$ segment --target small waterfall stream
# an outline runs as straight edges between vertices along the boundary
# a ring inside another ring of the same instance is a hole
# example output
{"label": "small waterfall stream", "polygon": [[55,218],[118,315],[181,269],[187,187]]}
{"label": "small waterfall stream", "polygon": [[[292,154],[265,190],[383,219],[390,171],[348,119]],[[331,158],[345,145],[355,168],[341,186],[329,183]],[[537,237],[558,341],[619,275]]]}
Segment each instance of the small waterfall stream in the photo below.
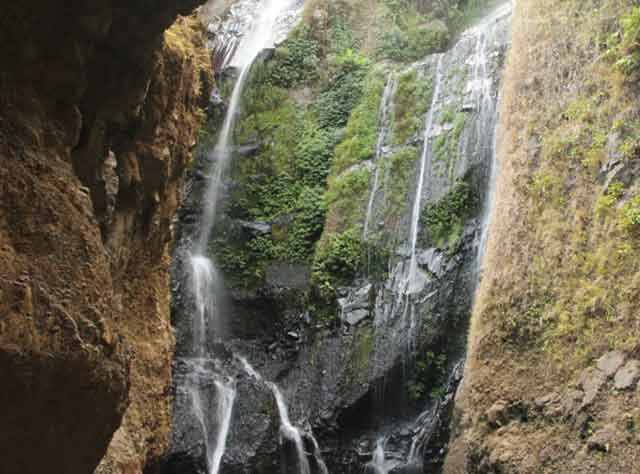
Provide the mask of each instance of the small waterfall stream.
{"label": "small waterfall stream", "polygon": [[393,99],[396,83],[394,76],[390,73],[385,86],[380,103],[378,115],[378,133],[375,150],[374,159],[374,163],[375,169],[373,183],[368,202],[363,231],[363,240],[367,240],[369,232],[370,222],[372,217],[374,204],[380,185],[380,177],[381,164],[380,162],[384,147],[389,135],[390,131],[389,123],[392,110]]}
{"label": "small waterfall stream", "polygon": [[[236,354],[235,357],[240,363],[242,368],[247,375],[259,382],[264,382],[273,395],[277,405],[280,423],[280,445],[283,446],[285,440],[292,442],[295,448],[295,455],[296,471],[300,474],[312,474],[312,470],[308,458],[308,453],[306,452],[303,437],[303,432],[292,424],[290,420],[287,404],[277,384],[269,381],[265,382],[263,377],[255,370],[245,357]],[[316,439],[311,432],[305,432],[304,436],[309,439],[312,445],[313,449],[312,455],[318,468],[319,474],[328,474],[328,470],[322,457],[319,445]]]}
{"label": "small waterfall stream", "polygon": [[438,57],[435,76],[435,83],[432,102],[425,120],[424,136],[424,143],[423,143],[414,202],[411,214],[410,241],[410,258],[408,274],[406,280],[404,292],[408,294],[416,293],[424,287],[423,283],[424,277],[419,272],[416,255],[416,248],[418,239],[419,223],[422,207],[422,196],[426,170],[432,168],[430,163],[431,157],[429,142],[432,134],[436,109],[441,92],[442,84],[442,56]]}
{"label": "small waterfall stream", "polygon": [[[209,157],[212,162],[205,194],[203,198],[203,208],[200,220],[200,232],[191,250],[189,258],[191,271],[190,277],[191,289],[196,312],[192,317],[193,354],[195,358],[191,363],[197,373],[208,372],[207,335],[212,332],[217,335],[220,324],[222,282],[214,263],[207,255],[207,247],[212,234],[225,177],[232,154],[232,133],[241,104],[242,94],[253,64],[261,51],[273,45],[279,32],[278,22],[284,12],[291,12],[296,0],[263,0],[254,5],[255,10],[246,22],[245,29],[240,40],[234,42],[225,61],[240,70],[234,86],[217,142]],[[216,397],[215,410],[211,414],[205,401],[210,397],[207,387],[197,383],[188,384],[187,390],[191,395],[193,410],[201,424],[205,443],[208,474],[218,474],[230,428],[236,392],[235,380],[226,378],[221,378],[213,374]]]}
{"label": "small waterfall stream", "polygon": [[[458,296],[441,287],[445,272],[458,268],[455,284],[468,293],[467,312],[471,310],[474,292],[480,277],[480,268],[487,237],[496,171],[495,143],[499,89],[500,51],[508,37],[508,19],[512,5],[506,2],[463,33],[457,43],[448,52],[427,58],[424,64],[431,75],[433,87],[430,106],[425,117],[421,153],[416,172],[414,197],[407,222],[410,228],[405,246],[399,251],[400,258],[386,285],[391,291],[391,301],[379,298],[376,308],[376,332],[381,342],[377,347],[383,361],[389,348],[405,348],[401,355],[404,373],[416,353],[419,338],[429,326],[425,326],[436,310],[446,319],[446,307]],[[478,214],[467,222],[468,230],[461,230],[461,235],[466,235],[465,254],[457,263],[444,250],[435,247],[425,248],[425,244],[435,245],[422,237],[421,217],[427,204],[433,204],[444,198],[459,180],[466,179],[471,174],[478,189]],[[447,412],[451,409],[456,390],[462,376],[464,353],[458,353],[448,363],[448,376],[442,388],[443,393],[429,400],[407,430],[412,433],[406,446],[403,472],[422,472],[429,456],[434,455],[430,447],[448,421]],[[382,434],[378,433],[376,447],[367,466],[377,473],[382,472],[386,457],[385,444],[380,442]],[[464,125],[456,136],[453,122],[459,117]],[[441,138],[451,136],[457,141],[451,145]],[[381,426],[387,440],[390,433],[388,426]],[[398,444],[390,451],[397,452]],[[442,156],[443,148],[448,155]]]}

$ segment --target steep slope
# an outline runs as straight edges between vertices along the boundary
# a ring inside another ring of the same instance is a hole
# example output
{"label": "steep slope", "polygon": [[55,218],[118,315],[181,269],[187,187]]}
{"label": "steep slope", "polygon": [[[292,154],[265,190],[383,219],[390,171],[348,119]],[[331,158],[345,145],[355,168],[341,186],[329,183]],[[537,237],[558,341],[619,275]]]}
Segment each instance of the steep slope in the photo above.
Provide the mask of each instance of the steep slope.
{"label": "steep slope", "polygon": [[168,390],[173,341],[169,323],[167,243],[171,240],[171,218],[179,203],[180,179],[195,141],[198,112],[211,81],[199,31],[191,20],[182,20],[163,41],[162,32],[182,13],[189,13],[198,1],[126,2],[52,2],[31,0],[4,4],[0,25],[0,315],[0,435],[2,472],[9,474],[44,472],[89,473],[96,467],[123,418],[101,472],[138,472],[162,450],[168,427]]}
{"label": "steep slope", "polygon": [[639,242],[640,111],[638,105],[640,13],[636,2],[618,0],[544,1],[521,0],[515,13],[513,41],[508,59],[501,116],[500,166],[494,215],[481,288],[473,320],[463,386],[457,402],[457,438],[447,460],[446,473],[629,473],[638,471],[640,405],[636,385],[639,375],[638,301],[640,297]]}

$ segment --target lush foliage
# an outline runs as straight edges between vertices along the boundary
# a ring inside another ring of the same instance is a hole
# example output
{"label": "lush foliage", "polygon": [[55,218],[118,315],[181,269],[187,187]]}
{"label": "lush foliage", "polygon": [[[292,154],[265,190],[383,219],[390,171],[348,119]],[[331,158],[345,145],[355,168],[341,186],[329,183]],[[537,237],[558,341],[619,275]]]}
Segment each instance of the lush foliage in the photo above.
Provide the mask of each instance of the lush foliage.
{"label": "lush foliage", "polygon": [[424,117],[431,102],[432,90],[432,85],[426,77],[420,77],[415,69],[413,68],[398,76],[394,104],[393,141],[397,144],[403,144],[414,135],[418,133],[424,126]]}
{"label": "lush foliage", "polygon": [[411,1],[387,0],[383,3],[384,7],[381,17],[377,45],[377,54],[379,58],[388,59],[401,62],[415,61],[423,58],[429,54],[442,50],[446,45],[449,39],[449,32],[445,23],[441,21],[435,21],[427,22],[427,18],[420,13]]}
{"label": "lush foliage", "polygon": [[369,62],[365,57],[351,49],[347,49],[332,57],[330,68],[330,79],[319,96],[315,105],[315,109],[318,119],[319,125],[324,128],[337,128],[345,126],[352,110],[359,101],[363,90],[365,76],[369,66]]}
{"label": "lush foliage", "polygon": [[640,7],[636,6],[629,11],[623,14],[620,19],[620,29],[610,36],[609,41],[609,49],[607,52],[609,56],[613,56],[616,66],[627,75],[630,76],[637,72],[640,68]]}
{"label": "lush foliage", "polygon": [[460,242],[461,233],[467,219],[472,216],[476,208],[476,200],[472,187],[467,181],[462,180],[457,182],[447,194],[437,202],[428,204],[421,217],[429,243],[443,249],[447,249],[451,253],[456,251]]}
{"label": "lush foliage", "polygon": [[303,24],[291,33],[285,42],[276,49],[273,60],[267,63],[270,79],[274,85],[286,88],[296,87],[304,83],[317,79],[320,60],[319,55],[319,45],[311,36],[309,27]]}
{"label": "lush foliage", "polygon": [[427,351],[421,355],[415,362],[414,374],[408,383],[408,390],[410,399],[416,401],[423,399],[427,393],[427,389],[431,387],[429,394],[431,398],[438,398],[443,395],[444,388],[443,387],[446,381],[446,368],[447,358],[446,354],[442,353],[437,354],[431,351]]}
{"label": "lush foliage", "polygon": [[364,80],[363,92],[361,100],[351,113],[346,127],[343,139],[336,148],[332,171],[334,173],[339,173],[351,166],[373,157],[377,138],[378,112],[381,93],[384,86],[384,82],[380,74],[376,71],[372,71]]}

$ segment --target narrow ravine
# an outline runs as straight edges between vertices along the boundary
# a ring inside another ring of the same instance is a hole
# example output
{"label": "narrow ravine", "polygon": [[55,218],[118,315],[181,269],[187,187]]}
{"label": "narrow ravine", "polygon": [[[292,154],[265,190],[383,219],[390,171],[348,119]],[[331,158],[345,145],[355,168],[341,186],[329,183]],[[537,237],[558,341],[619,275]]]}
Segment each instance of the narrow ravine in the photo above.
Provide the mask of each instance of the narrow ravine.
{"label": "narrow ravine", "polygon": [[[282,148],[307,137],[278,134],[262,137],[262,127],[287,128],[260,102],[284,76],[273,76],[266,85],[259,82],[273,72],[270,61],[293,61],[308,46],[299,36],[310,29],[299,29],[291,44],[261,53],[274,40],[264,31],[278,31],[279,7],[290,18],[295,5],[273,4],[255,19],[260,24],[242,40],[216,46],[221,61],[235,68],[235,79],[215,146],[202,163],[211,163],[208,172],[193,171],[184,227],[175,257],[174,322],[177,329],[178,356],[174,363],[174,414],[168,474],[195,469],[205,458],[208,472],[285,472],[289,474],[351,473],[364,468],[376,473],[429,472],[443,463],[454,396],[462,374],[467,325],[480,272],[494,178],[496,114],[502,64],[508,39],[510,5],[501,6],[462,32],[446,51],[432,54],[408,66],[375,68],[378,94],[367,105],[367,114],[375,114],[369,155],[329,176],[328,185],[356,174],[368,177],[367,192],[352,198],[360,208],[358,233],[367,253],[355,277],[335,290],[335,300],[329,305],[318,300],[309,281],[304,264],[278,260],[268,262],[264,287],[231,280],[242,244],[282,240],[297,218],[298,208],[271,219],[250,221],[236,209],[248,203],[237,197],[261,179],[275,179],[267,170]],[[312,89],[300,87],[288,91],[301,108],[308,106]],[[419,115],[397,122],[408,106]],[[252,78],[252,63],[260,56],[260,74]],[[222,255],[224,266],[219,270],[212,255]],[[245,168],[267,175],[242,176]],[[318,319],[318,304],[325,304],[323,319]],[[325,21],[325,16],[307,14],[306,18]],[[225,231],[215,229],[219,219],[224,219]],[[225,20],[235,28],[247,21]],[[413,133],[398,129],[413,122]],[[185,276],[191,279],[186,292],[182,290]],[[300,148],[293,147],[293,167]],[[203,188],[203,174],[206,179],[202,198],[195,191]],[[345,138],[342,130],[334,135],[338,141]],[[243,100],[249,100],[249,110],[242,110]],[[347,48],[344,61],[353,61]],[[273,197],[265,195],[254,206]],[[268,188],[275,194],[287,189]]]}

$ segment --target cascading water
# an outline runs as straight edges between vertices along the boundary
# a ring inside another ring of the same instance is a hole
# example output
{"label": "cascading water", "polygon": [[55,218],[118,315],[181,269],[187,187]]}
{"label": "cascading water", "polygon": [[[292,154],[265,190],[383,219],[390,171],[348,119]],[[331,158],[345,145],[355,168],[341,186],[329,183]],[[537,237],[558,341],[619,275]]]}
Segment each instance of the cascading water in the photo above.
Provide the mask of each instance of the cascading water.
{"label": "cascading water", "polygon": [[[472,110],[474,115],[474,127],[470,127],[466,134],[461,137],[459,148],[461,155],[473,157],[487,157],[485,166],[488,170],[484,202],[482,207],[478,229],[479,235],[471,273],[471,283],[474,293],[480,276],[479,270],[484,252],[496,173],[496,163],[495,142],[497,117],[498,89],[489,67],[491,56],[489,42],[500,36],[505,30],[502,20],[511,13],[511,4],[507,3],[498,8],[474,27],[466,31],[459,44],[474,41],[473,53],[468,62],[471,67],[471,76],[465,91],[471,100],[463,105],[464,110]],[[444,395],[421,413],[415,423],[415,430],[407,460],[408,465],[421,466],[425,448],[429,445],[436,431],[442,427],[444,413],[451,407],[457,386],[462,376],[463,363],[461,359],[451,370]],[[414,233],[412,228],[411,240],[412,246],[411,260],[415,261]],[[411,222],[415,222],[415,214]]]}
{"label": "cascading water", "polygon": [[363,231],[363,240],[366,241],[369,233],[370,222],[372,217],[375,200],[380,186],[380,174],[381,164],[380,162],[384,147],[390,131],[389,126],[389,121],[394,91],[395,91],[395,81],[394,77],[391,73],[387,80],[380,103],[378,115],[378,135],[375,148],[374,163],[375,168],[373,184],[368,202]]}
{"label": "cascading water", "polygon": [[[213,163],[203,201],[203,209],[200,221],[200,232],[190,252],[191,288],[195,306],[195,313],[192,318],[193,353],[194,359],[191,365],[197,373],[208,372],[207,334],[213,332],[217,335],[219,327],[221,281],[213,261],[207,257],[207,247],[213,231],[219,201],[231,154],[233,128],[240,106],[243,91],[252,65],[260,52],[274,44],[278,31],[278,20],[283,12],[291,11],[295,0],[264,0],[255,6],[255,14],[248,23],[248,27],[238,44],[234,44],[231,65],[239,69],[239,74],[234,86],[218,140],[209,157]],[[217,394],[214,413],[208,412],[209,388],[198,383],[190,383],[186,389],[191,395],[193,411],[201,424],[206,448],[207,467],[209,474],[218,474],[230,427],[236,393],[234,380],[216,379],[214,385]],[[212,418],[215,419],[215,433],[211,433]]]}
{"label": "cascading water", "polygon": [[[295,447],[295,455],[296,469],[299,474],[311,474],[312,470],[304,446],[303,435],[301,431],[291,423],[286,402],[278,386],[272,382],[265,382],[263,378],[253,367],[245,357],[236,354],[235,358],[239,361],[244,372],[258,382],[264,382],[274,396],[278,409],[280,424],[280,444],[282,445],[285,439],[293,443]],[[319,445],[317,441],[311,432],[308,432],[304,435],[311,441],[313,448],[312,454],[320,474],[328,474],[328,470],[322,457]]]}
{"label": "cascading water", "polygon": [[[471,303],[474,270],[486,238],[487,211],[493,185],[492,155],[499,73],[507,39],[501,36],[506,23],[490,19],[465,32],[448,52],[430,56],[408,67],[409,83],[423,86],[420,118],[422,128],[401,141],[394,133],[394,95],[400,92],[404,71],[394,71],[387,79],[377,113],[378,129],[370,188],[362,237],[374,246],[379,238],[391,250],[389,278],[381,281],[379,275],[361,275],[353,288],[340,290],[343,325],[336,331],[330,327],[314,330],[313,319],[304,310],[271,320],[276,309],[259,306],[255,320],[237,320],[231,339],[211,342],[221,311],[218,289],[223,286],[213,263],[206,256],[233,144],[231,138],[243,85],[248,81],[250,62],[227,60],[238,67],[238,78],[218,142],[211,156],[212,166],[199,233],[193,232],[193,219],[188,237],[196,235],[191,251],[191,279],[186,289],[193,297],[183,304],[190,309],[194,300],[193,338],[187,326],[178,344],[187,345],[193,340],[194,350],[189,367],[201,367],[193,398],[207,446],[208,472],[216,474],[222,465],[249,472],[256,462],[273,462],[279,453],[289,474],[327,474],[319,447],[309,428],[296,417],[301,407],[329,453],[332,472],[348,472],[347,466],[367,460],[368,473],[387,474],[401,464],[428,468],[441,447],[439,427],[447,420],[445,401],[452,400],[459,377],[453,377],[446,388],[446,380],[464,350],[465,322]],[[467,179],[477,196],[477,209],[463,219],[456,248],[433,241],[420,219],[423,213],[446,198],[458,182]],[[413,398],[411,383],[417,379],[415,366],[431,352],[447,357],[439,379],[425,377],[419,397]],[[413,183],[406,196],[394,193],[394,159],[409,148],[411,152],[402,164],[405,183]],[[279,387],[263,379],[236,351],[253,355],[265,375],[276,376],[282,390],[294,405],[289,406]],[[186,421],[180,447],[201,446],[187,437],[202,439],[193,416]],[[397,217],[390,226],[377,225],[388,217],[387,209],[397,209]],[[445,117],[462,117],[460,130],[453,130],[454,121]],[[201,460],[200,453],[183,449],[180,453]],[[400,197],[401,205],[387,206],[387,200]],[[279,423],[281,444],[272,436]],[[229,437],[229,452],[224,456],[225,438]],[[250,377],[235,377],[242,368]],[[212,363],[214,350],[221,360]],[[222,374],[233,374],[235,384]],[[363,451],[373,442],[376,450]],[[233,313],[244,316],[244,307]],[[273,399],[279,414],[272,413]],[[245,48],[237,42],[238,55]]]}
{"label": "cascading water", "polygon": [[219,425],[217,437],[210,462],[210,473],[216,474],[219,470],[223,454],[225,450],[226,442],[230,427],[234,401],[236,396],[235,386],[231,383],[226,384],[220,381],[216,381],[215,385],[218,392],[218,400],[217,404],[216,415]]}
{"label": "cascading water", "polygon": [[385,452],[385,437],[380,437],[376,442],[376,446],[374,452],[373,450],[372,459],[367,465],[371,470],[375,474],[386,474],[389,472],[390,468],[386,459]]}
{"label": "cascading water", "polygon": [[[424,122],[420,157],[416,167],[414,198],[406,221],[409,231],[407,236],[399,236],[401,244],[397,251],[397,260],[383,291],[377,294],[375,320],[377,365],[401,363],[401,378],[404,386],[411,375],[412,365],[432,336],[427,331],[445,331],[446,343],[438,342],[446,354],[448,379],[427,400],[419,417],[398,426],[395,436],[390,436],[389,417],[395,408],[384,405],[376,410],[386,414],[379,428],[390,441],[392,452],[403,452],[406,472],[422,472],[423,466],[437,466],[440,446],[446,444],[446,426],[457,386],[461,378],[464,353],[464,327],[448,321],[470,312],[485,243],[496,171],[495,142],[501,57],[507,45],[510,4],[504,4],[462,34],[457,43],[447,52],[432,56],[412,67],[424,74],[431,85],[431,100]],[[436,205],[448,196],[461,181],[473,188],[478,208],[457,231],[458,245],[447,248],[432,240],[421,222],[421,216],[428,205]],[[368,466],[377,473],[386,450],[378,443]],[[410,437],[399,436],[398,431],[412,432]]]}
{"label": "cascading water", "polygon": [[277,385],[273,383],[268,384],[272,391],[277,405],[280,418],[280,433],[281,445],[284,438],[294,443],[295,446],[297,467],[300,474],[310,474],[311,472],[310,466],[304,448],[303,440],[299,430],[290,423],[287,406],[281,393]]}
{"label": "cascading water", "polygon": [[424,143],[423,143],[414,202],[411,215],[410,240],[410,255],[409,268],[406,280],[404,292],[410,294],[420,291],[424,287],[423,283],[424,277],[419,271],[417,263],[416,248],[418,239],[419,223],[422,207],[422,196],[426,170],[431,168],[430,163],[431,156],[429,144],[432,133],[436,108],[440,97],[442,82],[442,56],[439,56],[437,63],[435,77],[435,83],[432,102],[426,117],[424,132]]}

